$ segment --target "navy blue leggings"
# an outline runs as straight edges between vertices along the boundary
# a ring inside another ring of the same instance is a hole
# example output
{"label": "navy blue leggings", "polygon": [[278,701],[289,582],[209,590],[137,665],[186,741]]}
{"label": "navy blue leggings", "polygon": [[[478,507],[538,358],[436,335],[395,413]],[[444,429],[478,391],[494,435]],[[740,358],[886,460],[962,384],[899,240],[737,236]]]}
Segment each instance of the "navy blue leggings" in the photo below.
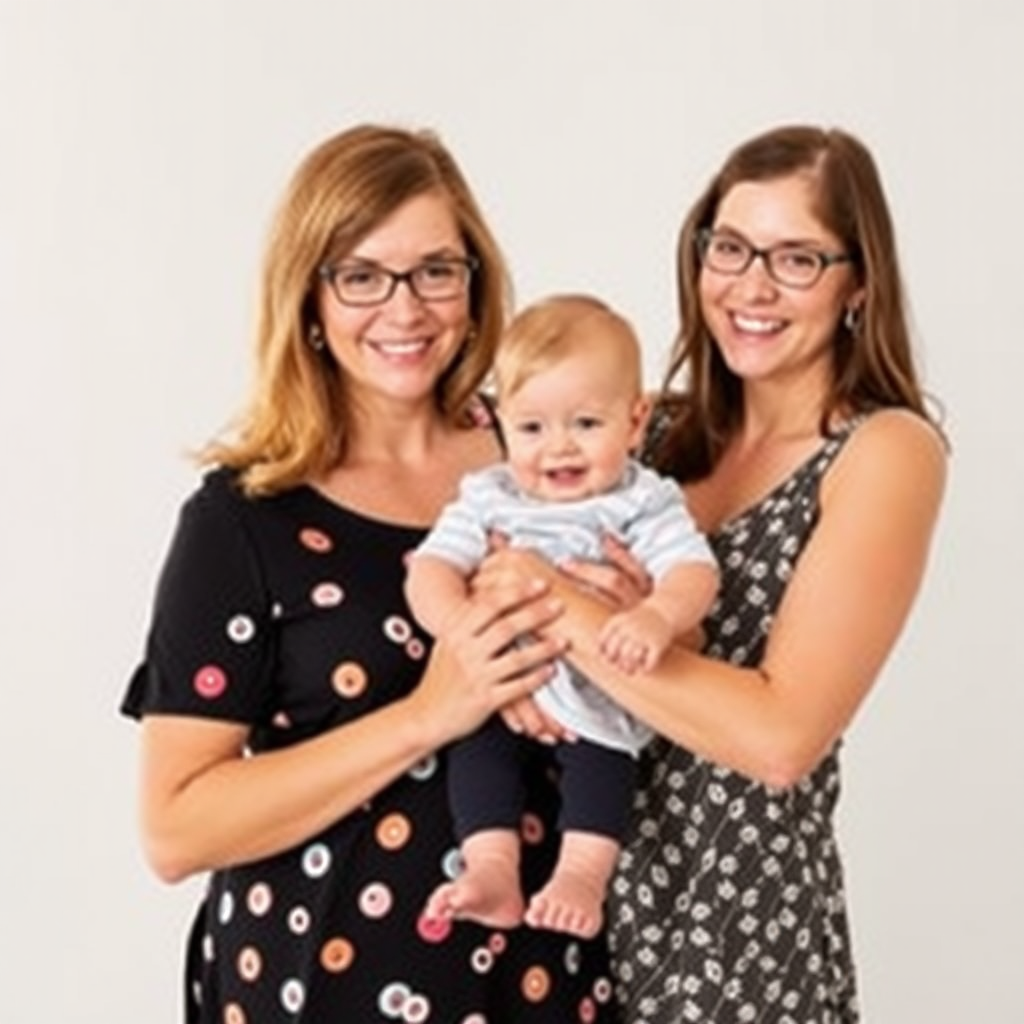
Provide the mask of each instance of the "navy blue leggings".
{"label": "navy blue leggings", "polygon": [[[497,715],[475,733],[454,744],[449,751],[448,793],[456,834],[460,841],[474,832],[496,828],[519,829],[524,804],[526,761],[537,754],[538,742],[511,732]],[[560,772],[561,807],[558,821],[559,829],[599,833],[620,841],[627,825],[634,787],[636,759],[629,754],[580,739],[574,743],[560,742],[553,749],[555,766]]]}

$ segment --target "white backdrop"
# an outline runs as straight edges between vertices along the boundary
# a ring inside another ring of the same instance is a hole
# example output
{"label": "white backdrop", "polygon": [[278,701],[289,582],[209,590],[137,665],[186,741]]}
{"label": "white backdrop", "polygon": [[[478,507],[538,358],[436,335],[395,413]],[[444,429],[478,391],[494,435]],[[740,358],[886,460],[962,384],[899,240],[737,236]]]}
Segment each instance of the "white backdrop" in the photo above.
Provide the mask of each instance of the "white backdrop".
{"label": "white backdrop", "polygon": [[792,119],[844,124],[874,148],[891,195],[928,384],[946,403],[954,449],[951,485],[928,580],[908,631],[849,737],[841,812],[866,1024],[1022,1024],[1020,921],[1024,915],[1024,774],[1015,750],[1024,724],[1024,662],[1020,641],[1024,475],[1020,413],[1024,312],[1021,183],[1024,179],[1024,7],[1016,0],[737,0],[720,4],[682,0],[397,0],[390,2],[228,0],[0,0],[0,437],[4,442],[0,543],[0,626],[5,713],[0,718],[0,1001],[3,1024],[177,1022],[181,949],[199,883],[163,888],[142,864],[134,822],[136,731],[115,709],[142,645],[152,585],[179,503],[196,479],[182,452],[218,429],[243,394],[256,266],[271,208],[297,159],[324,135],[365,118],[437,127],[461,160],[511,260],[522,302],[553,289],[594,289],[632,316],[645,339],[650,383],[656,381],[673,328],[673,243],[682,213],[728,149],[750,133]]}

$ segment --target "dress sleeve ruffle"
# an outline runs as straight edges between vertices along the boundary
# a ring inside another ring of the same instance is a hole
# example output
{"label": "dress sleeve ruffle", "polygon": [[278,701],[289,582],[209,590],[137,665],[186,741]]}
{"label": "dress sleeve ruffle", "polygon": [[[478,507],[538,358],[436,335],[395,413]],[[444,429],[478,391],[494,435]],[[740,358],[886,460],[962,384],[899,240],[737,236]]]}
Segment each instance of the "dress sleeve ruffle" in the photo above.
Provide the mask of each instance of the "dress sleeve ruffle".
{"label": "dress sleeve ruffle", "polygon": [[212,473],[183,506],[158,582],[144,659],[133,672],[120,711],[136,719],[148,714],[178,714],[256,724],[267,721],[273,707],[272,692],[275,616],[263,581],[259,558],[245,528],[245,500],[225,473]]}

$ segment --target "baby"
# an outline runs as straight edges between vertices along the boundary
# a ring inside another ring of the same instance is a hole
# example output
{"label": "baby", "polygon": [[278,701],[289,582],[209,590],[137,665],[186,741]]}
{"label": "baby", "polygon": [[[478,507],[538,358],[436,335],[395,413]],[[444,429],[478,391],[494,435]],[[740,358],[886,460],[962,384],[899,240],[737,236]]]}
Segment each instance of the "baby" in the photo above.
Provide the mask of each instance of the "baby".
{"label": "baby", "polygon": [[[424,628],[437,638],[469,595],[469,580],[487,552],[492,530],[557,562],[570,558],[600,561],[602,536],[611,535],[623,542],[654,580],[652,592],[641,601],[611,618],[601,636],[601,651],[626,672],[652,668],[666,648],[700,625],[717,592],[718,574],[711,550],[688,514],[678,485],[640,465],[632,456],[644,433],[651,405],[642,392],[640,347],[631,325],[600,301],[582,294],[551,297],[524,310],[510,324],[496,355],[497,413],[507,457],[503,463],[470,475],[410,561],[406,591],[412,610]],[[553,678],[534,694],[538,706],[577,739],[556,745],[560,773],[560,854],[551,878],[526,904],[519,883],[519,829],[522,806],[522,758],[529,739],[511,732],[498,717],[450,749],[449,794],[464,867],[458,877],[435,890],[424,912],[430,917],[469,919],[500,928],[525,923],[590,938],[601,929],[606,886],[615,867],[631,801],[636,757],[652,733],[562,661]]]}

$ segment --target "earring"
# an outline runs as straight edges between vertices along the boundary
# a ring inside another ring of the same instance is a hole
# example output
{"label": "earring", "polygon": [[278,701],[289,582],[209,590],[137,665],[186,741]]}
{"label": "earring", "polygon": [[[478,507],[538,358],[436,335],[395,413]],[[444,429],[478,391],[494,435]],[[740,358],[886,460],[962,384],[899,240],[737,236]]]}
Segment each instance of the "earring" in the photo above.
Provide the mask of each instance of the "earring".
{"label": "earring", "polygon": [[326,343],[322,329],[319,324],[314,323],[310,328],[307,338],[308,345],[315,351],[319,352],[324,349]]}
{"label": "earring", "polygon": [[852,335],[859,335],[863,320],[863,308],[859,305],[852,304],[846,307],[843,319],[843,324],[847,331]]}

